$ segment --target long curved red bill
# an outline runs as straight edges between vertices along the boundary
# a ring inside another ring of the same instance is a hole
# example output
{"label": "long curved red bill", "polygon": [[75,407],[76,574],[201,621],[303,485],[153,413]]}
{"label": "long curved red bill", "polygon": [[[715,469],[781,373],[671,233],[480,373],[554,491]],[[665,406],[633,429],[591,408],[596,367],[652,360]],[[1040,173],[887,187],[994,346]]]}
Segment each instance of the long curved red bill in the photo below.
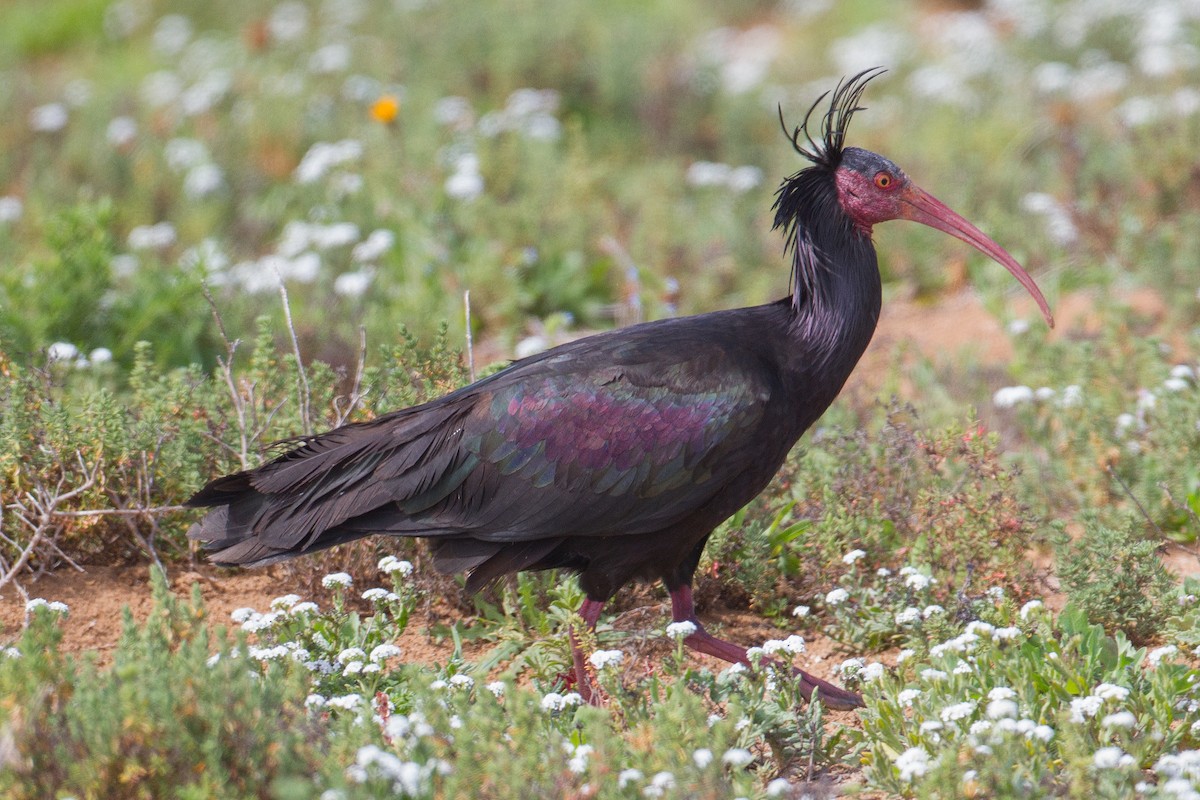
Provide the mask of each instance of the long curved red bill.
{"label": "long curved red bill", "polygon": [[1032,278],[1013,257],[971,223],[925,191],[910,183],[900,195],[902,211],[900,217],[923,224],[951,235],[969,244],[1007,268],[1036,301],[1048,325],[1053,328],[1054,322],[1049,306],[1042,293]]}

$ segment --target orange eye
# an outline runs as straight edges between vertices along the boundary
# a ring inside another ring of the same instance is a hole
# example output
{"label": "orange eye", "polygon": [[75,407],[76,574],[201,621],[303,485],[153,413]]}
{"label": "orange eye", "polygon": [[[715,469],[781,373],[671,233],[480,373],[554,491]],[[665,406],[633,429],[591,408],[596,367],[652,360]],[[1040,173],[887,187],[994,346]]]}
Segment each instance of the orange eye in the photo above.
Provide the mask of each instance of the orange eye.
{"label": "orange eye", "polygon": [[891,187],[894,181],[893,177],[889,173],[880,171],[882,172],[877,173],[873,181],[878,189],[887,189]]}

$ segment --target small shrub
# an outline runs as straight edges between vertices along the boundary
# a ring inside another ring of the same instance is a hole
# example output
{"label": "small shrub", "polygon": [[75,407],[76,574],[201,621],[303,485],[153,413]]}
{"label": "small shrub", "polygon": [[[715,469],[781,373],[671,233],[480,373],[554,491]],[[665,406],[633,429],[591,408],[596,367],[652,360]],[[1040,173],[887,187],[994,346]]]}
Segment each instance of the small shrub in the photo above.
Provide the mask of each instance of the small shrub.
{"label": "small shrub", "polygon": [[1158,558],[1158,543],[1144,538],[1133,523],[1120,528],[1089,523],[1079,541],[1059,545],[1057,570],[1070,604],[1082,612],[1090,622],[1104,626],[1107,630],[1123,632],[1136,642],[1144,642],[1159,632],[1168,598],[1174,582]]}

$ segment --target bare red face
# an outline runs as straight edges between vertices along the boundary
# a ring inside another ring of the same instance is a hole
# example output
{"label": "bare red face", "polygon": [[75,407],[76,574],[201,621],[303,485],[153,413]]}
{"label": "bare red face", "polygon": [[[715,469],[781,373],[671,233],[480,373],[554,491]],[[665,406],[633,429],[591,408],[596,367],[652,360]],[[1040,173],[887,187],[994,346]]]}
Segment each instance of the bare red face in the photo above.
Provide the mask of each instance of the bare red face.
{"label": "bare red face", "polygon": [[911,182],[898,168],[891,170],[882,168],[874,170],[873,174],[864,173],[843,165],[836,170],[835,177],[839,200],[843,208],[860,230],[869,235],[874,224],[902,217],[900,195]]}
{"label": "bare red face", "polygon": [[969,244],[1007,268],[1036,301],[1050,327],[1055,325],[1047,302],[1034,281],[1013,257],[971,223],[916,185],[893,163],[879,155],[857,148],[845,148],[842,164],[835,171],[835,182],[841,206],[860,231],[869,236],[875,224],[895,219],[906,219],[923,224],[949,234]]}

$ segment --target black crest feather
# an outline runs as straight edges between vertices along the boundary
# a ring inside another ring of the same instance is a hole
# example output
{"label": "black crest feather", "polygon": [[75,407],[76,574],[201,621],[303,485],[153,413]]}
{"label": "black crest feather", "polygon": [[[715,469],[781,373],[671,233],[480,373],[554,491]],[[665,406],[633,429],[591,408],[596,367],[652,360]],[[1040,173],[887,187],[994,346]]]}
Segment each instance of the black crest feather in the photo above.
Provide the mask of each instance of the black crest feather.
{"label": "black crest feather", "polygon": [[[818,241],[852,241],[850,223],[838,202],[832,174],[841,164],[849,124],[855,112],[863,110],[859,103],[867,84],[887,70],[875,66],[839,82],[832,92],[824,92],[810,107],[802,123],[789,133],[780,108],[780,121],[795,150],[813,164],[786,178],[776,194],[774,227],[784,233],[785,249],[793,254],[791,283],[793,287],[792,300],[797,309],[822,291],[821,274],[827,254],[822,253]],[[816,109],[829,97],[829,107],[819,118],[820,138],[814,139],[809,127]]]}
{"label": "black crest feather", "polygon": [[839,165],[850,120],[857,111],[863,110],[859,103],[868,83],[886,71],[884,67],[873,67],[841,81],[833,91],[828,108],[820,118],[820,141],[814,139],[808,127],[817,108],[831,93],[826,92],[819,96],[806,113],[803,123],[789,132],[780,106],[779,113],[781,126],[797,152],[818,166],[834,169]]}

